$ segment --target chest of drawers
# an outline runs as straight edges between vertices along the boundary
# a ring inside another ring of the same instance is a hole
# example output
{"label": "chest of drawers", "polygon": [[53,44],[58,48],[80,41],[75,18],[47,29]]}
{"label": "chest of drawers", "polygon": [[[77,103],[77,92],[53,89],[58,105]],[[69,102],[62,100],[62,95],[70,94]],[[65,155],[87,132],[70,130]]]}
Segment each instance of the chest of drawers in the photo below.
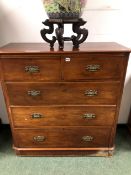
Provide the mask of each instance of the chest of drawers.
{"label": "chest of drawers", "polygon": [[13,147],[17,154],[17,155],[32,156],[55,156],[59,155],[64,156],[82,155],[99,156],[111,156],[114,149],[114,143],[116,128],[125,76],[130,50],[116,43],[86,43],[80,46],[79,50],[74,50],[70,44],[66,44],[64,50],[60,50],[55,47],[54,50],[50,50],[46,44],[34,43],[18,43],[14,44],[8,44],[0,49],[0,62],[1,82],[8,111],[13,139]]}

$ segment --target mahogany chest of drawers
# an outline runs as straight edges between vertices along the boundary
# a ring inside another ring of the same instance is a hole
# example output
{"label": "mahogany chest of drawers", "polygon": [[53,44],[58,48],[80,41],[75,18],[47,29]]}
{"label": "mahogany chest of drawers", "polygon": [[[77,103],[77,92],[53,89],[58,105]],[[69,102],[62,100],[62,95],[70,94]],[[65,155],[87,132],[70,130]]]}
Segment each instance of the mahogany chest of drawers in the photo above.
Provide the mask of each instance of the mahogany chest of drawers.
{"label": "mahogany chest of drawers", "polygon": [[121,99],[126,71],[130,50],[127,48],[116,43],[86,43],[80,46],[78,50],[73,49],[70,44],[65,45],[64,50],[59,50],[57,45],[51,51],[47,44],[33,43],[16,43],[12,44],[8,44],[0,49],[0,66],[1,82],[8,111],[13,138],[13,147],[17,155],[34,156],[62,156],[67,155],[71,156],[75,155],[106,156],[112,155],[116,130],[116,126],[118,117]]}

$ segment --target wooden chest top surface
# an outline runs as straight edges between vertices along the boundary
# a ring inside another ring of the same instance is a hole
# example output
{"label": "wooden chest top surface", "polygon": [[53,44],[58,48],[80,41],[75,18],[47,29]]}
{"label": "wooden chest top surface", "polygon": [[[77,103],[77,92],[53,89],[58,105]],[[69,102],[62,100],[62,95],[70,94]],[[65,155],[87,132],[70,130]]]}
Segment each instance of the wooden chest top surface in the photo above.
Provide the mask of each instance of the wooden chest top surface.
{"label": "wooden chest top surface", "polygon": [[70,52],[74,53],[85,52],[131,52],[131,49],[128,48],[117,43],[113,42],[87,42],[89,43],[85,43],[81,44],[79,49],[73,49],[73,47],[71,43],[66,43],[63,50],[60,50],[58,46],[59,45],[55,45],[54,49],[50,49],[49,45],[45,43],[10,43],[0,48],[0,54],[17,53],[46,53],[50,52],[50,54],[58,53],[62,53],[66,52],[66,53]]}

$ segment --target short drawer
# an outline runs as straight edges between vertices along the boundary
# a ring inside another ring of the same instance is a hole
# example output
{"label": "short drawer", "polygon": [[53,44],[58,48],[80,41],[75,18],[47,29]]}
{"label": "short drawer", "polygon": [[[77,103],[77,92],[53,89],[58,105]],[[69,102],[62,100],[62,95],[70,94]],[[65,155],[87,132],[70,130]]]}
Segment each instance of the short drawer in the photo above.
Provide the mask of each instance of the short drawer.
{"label": "short drawer", "polygon": [[18,129],[14,131],[15,143],[18,145],[15,145],[15,146],[23,148],[35,148],[33,147],[42,148],[76,148],[95,147],[108,147],[109,143],[110,132],[111,128],[105,127],[107,128],[95,127],[51,127],[47,127],[43,129],[35,129],[37,130],[31,129]]}
{"label": "short drawer", "polygon": [[117,54],[113,54],[82,54],[76,55],[66,56],[63,58],[64,60],[63,76],[65,80],[81,80],[98,79],[119,79],[122,77],[123,71],[123,64],[124,56],[118,56]]}
{"label": "short drawer", "polygon": [[7,92],[9,99],[10,105],[20,105],[27,106],[34,105],[32,106],[45,105],[85,105],[106,104],[110,105],[111,103],[112,105],[116,104],[118,95],[119,95],[119,86],[120,86],[119,82],[104,82],[106,83],[99,82],[77,83],[79,82],[75,83],[6,83],[7,87]]}
{"label": "short drawer", "polygon": [[54,106],[50,107],[15,107],[11,108],[14,127],[22,127],[22,128],[26,127],[35,128],[39,128],[45,126],[81,126],[98,125],[103,126],[107,125],[109,126],[113,124],[114,122],[116,108],[115,107],[105,106],[67,106],[59,107]]}
{"label": "short drawer", "polygon": [[43,56],[39,57],[36,57],[36,59],[33,55],[32,57],[27,55],[16,58],[6,58],[2,59],[3,76],[4,76],[5,81],[48,81],[59,80],[61,79],[60,62],[60,58],[59,56],[55,56],[55,57],[49,55],[48,57]]}

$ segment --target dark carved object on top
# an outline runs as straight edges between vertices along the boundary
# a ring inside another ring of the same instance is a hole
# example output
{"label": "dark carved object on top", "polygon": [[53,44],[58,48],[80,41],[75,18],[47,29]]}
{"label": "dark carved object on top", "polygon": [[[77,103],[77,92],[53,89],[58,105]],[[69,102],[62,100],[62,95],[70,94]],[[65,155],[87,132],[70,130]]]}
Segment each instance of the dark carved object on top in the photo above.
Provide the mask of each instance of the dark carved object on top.
{"label": "dark carved object on top", "polygon": [[48,19],[43,22],[44,25],[49,27],[49,29],[45,29],[41,30],[41,35],[44,40],[49,43],[50,43],[50,47],[53,47],[55,42],[56,42],[56,37],[54,36],[53,35],[52,40],[48,39],[46,36],[46,34],[52,34],[54,31],[54,27],[53,23],[50,23]]}
{"label": "dark carved object on top", "polygon": [[[59,44],[60,49],[63,49],[64,47],[64,41],[72,41],[73,43],[74,48],[79,48],[79,45],[85,41],[88,35],[88,30],[84,28],[83,29],[79,28],[85,24],[86,24],[86,21],[85,21],[81,18],[77,19],[69,20],[61,19],[48,19],[43,22],[44,25],[49,27],[49,29],[45,29],[45,28],[41,30],[41,35],[44,40],[49,43],[51,48],[53,48],[54,44],[56,41],[57,40]],[[63,37],[64,31],[64,24],[72,24],[72,28],[73,32],[77,34],[77,36],[73,35],[70,37]],[[48,39],[46,35],[49,34],[53,34],[54,30],[54,24],[57,24],[58,26],[55,30],[55,32],[56,36],[53,36],[52,39]]]}

